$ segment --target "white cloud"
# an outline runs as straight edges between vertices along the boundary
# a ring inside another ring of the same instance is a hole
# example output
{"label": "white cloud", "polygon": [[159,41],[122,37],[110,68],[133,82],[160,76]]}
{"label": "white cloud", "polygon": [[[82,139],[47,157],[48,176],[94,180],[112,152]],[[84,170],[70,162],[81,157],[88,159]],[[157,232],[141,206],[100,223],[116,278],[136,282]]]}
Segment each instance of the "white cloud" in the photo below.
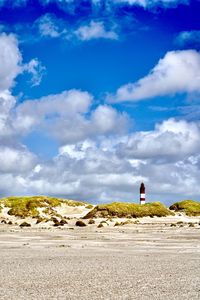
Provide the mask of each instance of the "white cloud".
{"label": "white cloud", "polygon": [[31,74],[31,78],[30,82],[32,86],[36,86],[40,85],[42,79],[45,73],[46,68],[44,67],[40,61],[36,58],[34,59],[33,59],[28,63],[23,66],[23,71],[25,71],[30,74]]}
{"label": "white cloud", "polygon": [[4,90],[6,91],[0,92],[0,140],[1,144],[3,144],[7,141],[11,139],[12,141],[12,137],[15,130],[12,125],[12,116],[11,118],[12,111],[15,106],[16,102],[16,100],[11,94],[8,90]]}
{"label": "white cloud", "polygon": [[0,71],[0,91],[10,89],[14,84],[14,80],[17,76],[18,74],[22,72],[21,66],[22,64],[22,59],[21,54],[18,47],[18,42],[14,35],[10,34],[9,36],[3,33],[1,34],[0,35],[0,60],[1,64]]}
{"label": "white cloud", "polygon": [[92,127],[96,128],[94,129],[101,134],[111,133],[115,132],[119,135],[121,131],[122,133],[126,127],[127,129],[128,116],[124,114],[121,114],[111,107],[103,105],[97,107],[97,109],[93,112],[91,120],[92,126]]}
{"label": "white cloud", "polygon": [[[140,133],[135,133],[137,145],[131,145],[127,143],[127,137],[116,139],[105,138],[100,141],[89,140],[61,147],[59,155],[47,163],[40,163],[40,167],[37,168],[37,172],[33,171],[25,180],[27,188],[37,194],[44,194],[59,195],[69,197],[76,199],[83,199],[93,201],[121,201],[125,200],[134,201],[138,201],[138,189],[141,181],[145,181],[147,188],[147,193],[149,200],[153,201],[157,200],[161,201],[169,199],[172,202],[181,197],[183,198],[191,196],[194,197],[198,195],[198,182],[200,178],[200,163],[199,146],[196,144],[199,139],[199,130],[196,124],[183,121],[176,121],[171,119],[157,126],[154,131],[146,132],[145,136],[141,132],[141,138],[137,137]],[[173,135],[171,139],[167,139],[164,145],[162,144],[168,132]],[[131,154],[120,150],[123,142],[123,149],[129,151],[133,147]],[[154,147],[152,139],[155,139],[155,144],[160,143],[158,147]],[[169,153],[164,149],[165,148],[169,149]],[[146,141],[142,144],[142,138]]]}
{"label": "white cloud", "polygon": [[[23,72],[27,72],[31,74],[31,79],[32,85],[36,85],[40,83],[42,74],[44,68],[42,67],[40,62],[36,59],[31,60],[28,64],[23,64],[22,57],[19,47],[17,39],[14,35],[2,33],[0,36],[0,59],[1,63],[0,74],[0,136],[1,144],[10,143],[16,139],[14,137],[18,135],[18,129],[21,125],[16,123],[14,113],[15,115],[16,98],[12,94],[12,87],[14,86],[16,77]],[[23,124],[28,121],[26,116],[24,116]]]}
{"label": "white cloud", "polygon": [[8,90],[7,90],[0,92],[0,119],[4,120],[5,121],[9,115],[12,108],[15,106],[16,102],[15,98],[14,98]]}
{"label": "white cloud", "polygon": [[[170,197],[170,201],[174,201],[180,197],[197,197],[199,193],[200,167],[199,143],[200,137],[199,122],[188,122],[181,120],[170,119],[156,125],[154,130],[142,132],[127,133],[127,127],[129,120],[125,114],[117,112],[112,106],[102,105],[93,108],[93,97],[89,93],[75,90],[68,91],[58,94],[27,101],[16,105],[16,99],[12,95],[11,90],[16,76],[21,72],[22,60],[15,38],[11,37],[5,45],[13,46],[14,52],[20,54],[14,56],[12,67],[7,67],[8,56],[4,56],[4,65],[7,71],[1,70],[0,91],[0,195],[21,194],[45,194],[94,201],[138,201],[138,188],[141,181],[145,181],[147,185],[147,194],[150,200],[166,200]],[[193,66],[198,67],[198,53],[194,51],[172,52],[171,56],[160,61],[158,70],[165,70],[165,74],[172,74],[162,66],[170,65],[174,71],[177,65],[181,67],[182,71],[186,69],[185,65],[187,61],[186,79],[181,77],[181,86],[192,90],[196,89],[198,78],[198,70],[192,72]],[[48,161],[37,157],[24,146],[22,135],[26,136],[33,130],[41,130],[42,135],[49,134],[51,138],[55,138],[60,144],[59,154]],[[193,78],[192,84],[193,88],[187,84],[188,78]],[[154,76],[159,74],[155,67],[150,76]],[[180,53],[185,55],[179,57]],[[168,90],[170,85],[168,80]]]}
{"label": "white cloud", "polygon": [[[6,194],[45,194],[92,201],[121,201],[125,200],[138,201],[138,188],[141,181],[145,181],[147,185],[147,194],[150,200],[166,200],[170,197],[172,202],[182,195],[186,197],[198,195],[197,183],[200,179],[200,159],[199,150],[200,131],[197,123],[180,120],[170,119],[156,125],[154,130],[121,135],[112,135],[116,126],[121,126],[117,123],[121,116],[107,106],[101,106],[94,111],[88,121],[90,125],[80,138],[79,133],[79,126],[76,115],[87,113],[92,99],[89,94],[76,91],[64,92],[66,101],[62,107],[61,95],[58,103],[55,96],[52,102],[48,99],[30,101],[19,106],[16,115],[20,112],[25,117],[38,116],[38,119],[44,118],[48,119],[52,112],[57,108],[55,113],[60,115],[63,110],[63,119],[69,118],[71,114],[75,121],[72,127],[68,127],[64,124],[60,134],[66,135],[62,142],[67,141],[59,150],[59,155],[47,161],[37,159],[22,146],[15,143],[14,146],[0,146],[0,192]],[[69,139],[69,135],[74,134],[76,139]],[[70,107],[71,99],[75,99],[72,107]],[[96,134],[91,135],[91,127]],[[14,119],[17,125],[21,120]],[[32,102],[37,102],[35,108]],[[10,182],[5,184],[6,179]],[[109,135],[105,136],[108,130]],[[48,110],[49,115],[45,115]],[[51,102],[53,107],[51,111]]]}
{"label": "white cloud", "polygon": [[[40,175],[40,185],[43,178],[47,178],[51,172],[52,180],[59,177],[58,173],[62,174],[62,179],[57,181],[57,186],[56,193],[63,186],[63,193],[69,194],[73,197],[79,197],[88,199],[101,201],[122,200],[137,201],[138,193],[138,188],[141,181],[145,181],[147,185],[148,195],[151,195],[151,200],[163,200],[170,196],[172,202],[175,201],[172,197],[184,197],[198,195],[198,189],[196,185],[200,177],[199,165],[200,167],[199,145],[200,131],[199,127],[196,123],[179,120],[169,119],[160,124],[156,125],[155,130],[144,132],[137,132],[117,139],[105,138],[99,143],[93,140],[89,140],[71,145],[67,145],[60,148],[60,154],[54,162],[53,166],[45,166]],[[56,172],[52,175],[52,169]],[[47,181],[44,186],[47,188]]]}
{"label": "white cloud", "polygon": [[35,24],[38,26],[38,29],[41,36],[46,37],[56,38],[61,37],[61,36],[65,38],[67,35],[67,31],[65,27],[66,25],[63,21],[52,14],[45,14],[37,20]]}
{"label": "white cloud", "polygon": [[61,94],[53,95],[34,100],[27,101],[19,105],[16,110],[17,129],[22,132],[28,132],[34,130],[42,130],[44,134],[50,135],[57,139],[62,144],[68,143],[71,144],[88,138],[88,137],[113,134],[122,134],[126,129],[128,125],[128,119],[127,115],[118,112],[111,107],[102,105],[98,107],[90,112],[93,97],[89,93],[76,90],[72,90],[70,91],[65,91]]}
{"label": "white cloud", "polygon": [[151,131],[143,132],[139,132],[128,136],[126,143],[121,143],[118,150],[121,155],[125,155],[126,157],[130,157],[142,159],[152,159],[155,161],[163,160],[167,161],[183,159],[188,156],[199,152],[200,148],[199,139],[200,141],[200,129],[199,125],[193,122],[189,123],[183,120],[177,121],[174,119],[168,119],[162,123],[155,126],[155,130]]}
{"label": "white cloud", "polygon": [[26,173],[31,171],[35,165],[36,163],[36,157],[29,151],[24,147],[17,148],[15,144],[15,148],[13,148],[6,146],[0,147],[0,173],[7,173],[18,174],[26,172]]}
{"label": "white cloud", "polygon": [[[21,104],[16,108],[16,115],[17,123],[19,127],[22,131],[25,130],[29,131],[36,126],[40,126],[45,123],[45,121],[54,127],[56,122],[62,120],[69,120],[69,124],[72,121],[75,125],[77,120],[73,121],[74,118],[79,117],[88,111],[92,101],[92,97],[89,93],[76,90],[72,90],[68,91],[65,91],[60,94],[46,96],[39,99],[28,100]],[[55,121],[52,124],[51,120]]]}
{"label": "white cloud", "polygon": [[115,95],[107,97],[113,102],[128,101],[136,101],[151,98],[158,96],[171,95],[178,93],[187,93],[200,92],[200,55],[198,51],[192,50],[186,50],[184,51],[172,51],[167,53],[164,58],[159,60],[158,64],[153,68],[149,74],[141,79],[134,83],[130,83],[122,86],[118,89]]}
{"label": "white cloud", "polygon": [[68,28],[68,30],[65,28],[68,26],[66,21],[62,19],[57,18],[54,14],[46,14],[41,17],[35,21],[34,25],[38,28],[39,33],[41,37],[57,38],[61,38],[65,40],[69,40],[78,39],[82,41],[86,41],[94,39],[99,39],[103,38],[104,39],[117,40],[118,36],[115,30],[116,26],[113,25],[112,28],[107,28],[103,21],[91,21],[86,25],[82,25],[76,29],[74,28]]}
{"label": "white cloud", "polygon": [[83,41],[87,41],[93,39],[103,38],[106,39],[117,40],[118,38],[118,37],[117,33],[112,30],[106,30],[105,26],[103,22],[91,21],[88,25],[82,26],[78,28],[75,32],[76,36],[81,40]]}
{"label": "white cloud", "polygon": [[56,38],[60,36],[59,28],[58,27],[55,23],[50,15],[47,14],[43,16],[38,20],[38,25],[40,34],[43,36],[48,36],[54,38]]}
{"label": "white cloud", "polygon": [[0,73],[0,91],[10,90],[14,86],[16,77],[21,73],[26,72],[30,73],[32,75],[31,82],[33,86],[40,84],[45,69],[37,58],[31,60],[29,63],[25,64],[22,63],[22,56],[19,47],[17,38],[12,34],[8,34],[2,33],[0,36],[0,60],[1,64]]}

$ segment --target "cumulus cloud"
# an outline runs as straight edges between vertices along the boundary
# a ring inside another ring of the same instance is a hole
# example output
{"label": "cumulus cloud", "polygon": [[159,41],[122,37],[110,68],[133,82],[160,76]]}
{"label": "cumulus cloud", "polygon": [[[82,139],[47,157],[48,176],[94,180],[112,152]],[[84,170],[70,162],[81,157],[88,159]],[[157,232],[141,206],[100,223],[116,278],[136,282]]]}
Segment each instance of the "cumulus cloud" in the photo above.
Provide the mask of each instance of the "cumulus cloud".
{"label": "cumulus cloud", "polygon": [[29,151],[24,147],[21,146],[17,148],[15,144],[15,148],[10,147],[6,146],[1,146],[0,149],[0,173],[7,173],[18,174],[23,174],[31,171],[36,164],[37,161],[36,156]]}
{"label": "cumulus cloud", "polygon": [[[0,36],[0,59],[1,63],[0,74],[0,137],[1,143],[7,142],[13,139],[17,132],[17,125],[15,122],[14,116],[16,103],[16,98],[12,94],[12,89],[15,83],[15,80],[18,75],[24,72],[27,72],[31,74],[31,81],[32,85],[37,85],[40,83],[41,79],[44,69],[39,61],[36,59],[31,60],[28,64],[23,64],[22,56],[19,47],[17,39],[14,35],[2,33]],[[26,119],[25,116],[24,123]]]}
{"label": "cumulus cloud", "polygon": [[23,64],[21,52],[20,52],[17,38],[12,34],[8,34],[2,33],[0,36],[0,59],[1,63],[0,74],[0,91],[3,91],[11,89],[14,86],[16,77],[21,73],[26,72],[31,73],[31,85],[35,86],[40,84],[45,68],[37,58],[33,59],[27,64]]}
{"label": "cumulus cloud", "polygon": [[117,40],[118,38],[118,36],[116,32],[113,31],[115,30],[107,30],[103,22],[92,21],[87,25],[85,25],[78,28],[75,32],[76,36],[81,40],[86,41],[93,39],[103,38],[106,39]]}
{"label": "cumulus cloud", "polygon": [[200,55],[198,51],[192,50],[185,50],[181,51],[172,51],[167,53],[164,58],[160,59],[157,65],[153,68],[149,74],[141,79],[134,83],[130,83],[122,86],[118,89],[115,95],[107,97],[111,101],[115,102],[126,101],[137,101],[154,97],[168,95],[172,95],[178,93],[191,93],[200,92]]}
{"label": "cumulus cloud", "polygon": [[7,117],[8,117],[11,110],[14,106],[15,106],[16,102],[15,98],[11,95],[10,91],[6,90],[1,92],[0,93],[0,119],[1,119],[5,121]]}
{"label": "cumulus cloud", "polygon": [[168,119],[162,123],[155,126],[155,130],[151,131],[144,132],[140,132],[131,135],[127,137],[127,142],[119,144],[119,150],[120,155],[125,155],[126,157],[130,157],[144,159],[152,159],[157,161],[162,160],[169,161],[173,160],[182,159],[189,155],[193,155],[199,151],[200,149],[199,141],[200,137],[200,129],[199,125],[193,122],[189,123],[183,120],[177,121],[174,119]]}
{"label": "cumulus cloud", "polygon": [[[60,154],[54,163],[59,164],[59,168],[64,168],[66,178],[72,178],[73,184],[76,195],[81,195],[82,192],[85,197],[91,190],[89,197],[99,199],[99,201],[109,201],[106,199],[118,200],[122,199],[131,200],[137,200],[138,186],[141,181],[146,181],[149,191],[152,196],[167,197],[163,195],[172,195],[176,198],[179,194],[190,195],[198,195],[196,185],[200,176],[199,166],[200,162],[199,149],[200,128],[198,124],[181,120],[169,119],[160,124],[156,125],[155,130],[144,132],[138,132],[116,139],[104,139],[99,143],[89,140],[72,145],[67,145],[60,148]],[[62,163],[68,165],[67,171]]]}
{"label": "cumulus cloud", "polygon": [[15,122],[14,113],[16,105],[16,98],[12,94],[12,87],[14,86],[16,77],[21,73],[24,72],[24,66],[22,62],[22,56],[19,49],[18,42],[15,36],[11,34],[7,35],[3,32],[0,36],[0,59],[1,63],[0,74],[0,166],[0,173],[18,173],[18,174],[23,173],[30,171],[35,163],[36,159],[34,155],[24,146],[20,142],[16,137],[17,136],[16,127],[17,127]]}
{"label": "cumulus cloud", "polygon": [[3,144],[7,141],[11,139],[12,141],[13,134],[15,130],[13,126],[12,118],[11,116],[13,108],[15,107],[16,101],[15,96],[14,98],[8,90],[4,90],[6,91],[0,92],[0,140],[1,144]]}
{"label": "cumulus cloud", "polygon": [[18,74],[22,72],[22,59],[20,51],[19,52],[18,42],[15,36],[11,34],[7,35],[3,33],[1,34],[0,35],[0,60],[1,64],[0,73],[0,91],[9,89],[10,88],[14,85],[14,81]]}
{"label": "cumulus cloud", "polygon": [[111,107],[104,105],[99,106],[94,110],[90,111],[93,97],[89,93],[76,90],[70,90],[56,95],[52,95],[39,99],[27,101],[19,105],[16,110],[17,129],[22,132],[28,132],[38,128],[48,135],[49,133],[61,143],[73,143],[97,135],[105,135],[118,133],[119,134],[124,132],[128,125],[128,119],[127,115],[118,112]]}
{"label": "cumulus cloud", "polygon": [[[158,125],[151,131],[134,133],[130,136],[125,136],[117,138],[104,138],[100,140],[93,139],[89,139],[69,145],[65,145],[60,148],[59,155],[49,162],[41,162],[30,172],[28,176],[21,175],[23,184],[27,190],[31,191],[35,194],[47,194],[65,196],[77,199],[83,199],[96,202],[115,201],[123,201],[121,200],[138,201],[138,188],[141,181],[145,181],[147,187],[149,200],[162,200],[172,202],[182,194],[186,197],[198,195],[198,182],[200,178],[200,159],[198,142],[200,135],[199,128],[197,124],[184,121],[177,121],[173,119],[169,119]],[[17,178],[16,183],[19,189],[19,182]],[[166,137],[169,133],[170,138]],[[155,139],[155,146],[153,142]],[[169,153],[165,150],[168,149]]]}
{"label": "cumulus cloud", "polygon": [[[3,35],[0,36],[4,38],[2,44],[15,53],[11,66],[6,51],[2,58],[6,69],[0,70],[0,191],[1,195],[20,194],[45,194],[85,200],[96,202],[105,201],[138,201],[138,187],[141,181],[146,182],[149,200],[167,200],[170,195],[171,202],[183,195],[187,197],[194,197],[199,195],[200,165],[199,145],[200,135],[199,123],[173,119],[166,120],[156,125],[153,130],[142,132],[127,132],[129,119],[127,115],[117,111],[110,105],[99,105],[93,109],[93,97],[87,92],[73,90],[16,104],[16,100],[12,93],[12,87],[17,76],[23,69],[22,57],[15,37]],[[186,77],[182,78],[180,86],[192,91],[197,89],[198,77],[198,52],[194,51],[172,52],[169,57],[159,61],[161,73],[154,69],[148,77],[158,75],[167,77],[171,73],[162,66],[170,65],[170,69],[176,70],[177,65],[181,67],[181,73],[187,69]],[[43,135],[48,134],[60,143],[59,154],[48,160],[43,160],[35,155],[23,145],[23,137],[35,130],[40,130]],[[187,78],[193,78],[192,87],[188,85]],[[186,55],[177,58],[180,53]],[[171,86],[171,81],[167,86]]]}
{"label": "cumulus cloud", "polygon": [[[13,144],[1,145],[0,150],[0,188],[1,194],[45,194],[85,200],[96,202],[115,201],[138,201],[138,187],[141,181],[147,183],[149,200],[166,200],[173,195],[173,201],[183,193],[185,197],[198,195],[197,187],[200,177],[200,162],[199,147],[200,131],[198,123],[181,120],[170,119],[156,125],[154,130],[143,132],[128,133],[124,132],[120,135],[118,126],[122,127],[120,119],[124,117],[108,106],[100,106],[95,109],[88,118],[88,111],[93,99],[90,94],[77,91],[69,91],[59,95],[50,96],[39,100],[24,102],[17,107],[14,121],[16,125],[21,124],[21,130],[26,131],[30,124],[34,127],[37,121],[41,122],[59,116],[60,124],[60,136],[64,135],[64,140],[57,136],[63,143],[59,150],[59,154],[50,160],[46,161],[37,158],[26,148],[17,142]],[[84,122],[89,125],[80,137],[80,124],[83,127]],[[5,115],[14,108],[11,103],[10,106],[5,108]],[[45,127],[52,132],[54,127]],[[83,117],[82,123],[78,124],[80,117]],[[69,118],[69,124],[62,122]],[[73,134],[77,138],[70,138]],[[23,116],[26,121],[23,125]]]}
{"label": "cumulus cloud", "polygon": [[[40,171],[32,175],[31,180],[31,186],[38,193],[41,188],[47,193],[47,189],[51,194],[57,193],[57,194],[61,193],[70,197],[80,199],[85,199],[101,201],[105,201],[105,198],[114,200],[114,194],[119,201],[120,199],[120,194],[124,196],[129,194],[132,188],[132,184],[141,181],[141,176],[136,174],[134,179],[131,173],[131,165],[125,160],[118,159],[114,149],[106,150],[101,148],[100,144],[91,140],[88,140],[74,145],[62,147],[60,153],[51,163],[44,165],[40,165]],[[116,195],[116,188],[118,191],[118,195]]]}

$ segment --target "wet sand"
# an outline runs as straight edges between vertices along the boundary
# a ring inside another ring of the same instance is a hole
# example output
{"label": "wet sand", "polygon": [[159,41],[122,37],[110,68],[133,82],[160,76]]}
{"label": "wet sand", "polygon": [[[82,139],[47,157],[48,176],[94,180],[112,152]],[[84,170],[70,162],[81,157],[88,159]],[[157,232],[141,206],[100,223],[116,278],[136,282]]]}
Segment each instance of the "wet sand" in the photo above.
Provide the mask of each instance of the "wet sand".
{"label": "wet sand", "polygon": [[6,225],[0,225],[0,299],[73,299],[118,299],[143,299],[147,300],[156,299],[176,300],[185,299],[200,299],[200,226],[194,227],[172,227],[168,224],[151,223],[153,224],[141,224],[116,227],[108,227],[100,229],[93,225],[82,228],[53,228],[47,229],[10,227]]}

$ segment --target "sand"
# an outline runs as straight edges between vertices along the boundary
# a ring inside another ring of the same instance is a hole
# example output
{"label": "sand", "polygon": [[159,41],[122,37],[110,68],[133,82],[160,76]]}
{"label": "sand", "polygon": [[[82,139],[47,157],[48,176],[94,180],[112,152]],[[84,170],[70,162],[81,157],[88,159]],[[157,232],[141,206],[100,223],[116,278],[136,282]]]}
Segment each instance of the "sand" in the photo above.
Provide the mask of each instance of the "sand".
{"label": "sand", "polygon": [[0,299],[18,300],[23,299],[100,299],[136,299],[145,300],[164,299],[168,300],[193,299],[200,299],[200,227],[197,223],[194,228],[184,224],[184,227],[170,227],[170,218],[157,218],[150,220],[146,217],[141,224],[133,224],[125,226],[98,228],[95,224],[82,228],[73,227],[51,228],[20,228],[16,226],[0,225],[0,251],[1,255],[0,266]]}

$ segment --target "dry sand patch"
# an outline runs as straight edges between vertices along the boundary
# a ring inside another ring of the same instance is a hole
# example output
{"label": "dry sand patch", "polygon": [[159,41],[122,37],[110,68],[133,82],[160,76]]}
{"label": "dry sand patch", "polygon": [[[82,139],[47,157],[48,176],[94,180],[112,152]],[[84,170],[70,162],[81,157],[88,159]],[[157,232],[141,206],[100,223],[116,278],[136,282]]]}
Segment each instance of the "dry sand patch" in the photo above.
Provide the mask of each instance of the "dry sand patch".
{"label": "dry sand patch", "polygon": [[73,229],[75,230],[53,228],[49,229],[24,228],[11,230],[9,226],[3,225],[0,229],[0,249],[1,253],[0,272],[0,299],[73,299],[112,299],[116,300],[131,299],[162,299],[200,299],[200,293],[200,228],[173,228],[162,223],[158,225],[141,224],[118,227],[106,227],[98,230],[95,226]]}

